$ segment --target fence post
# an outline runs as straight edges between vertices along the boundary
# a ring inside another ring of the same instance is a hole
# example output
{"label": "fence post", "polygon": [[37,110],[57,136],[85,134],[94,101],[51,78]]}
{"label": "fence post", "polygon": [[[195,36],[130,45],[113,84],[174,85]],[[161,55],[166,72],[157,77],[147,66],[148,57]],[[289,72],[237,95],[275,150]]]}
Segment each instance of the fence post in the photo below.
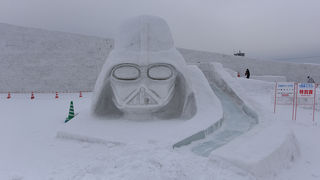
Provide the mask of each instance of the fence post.
{"label": "fence post", "polygon": [[316,99],[316,94],[317,84],[314,84],[315,88],[314,86],[314,98],[313,111],[313,121],[314,123],[315,113],[315,107],[316,101],[315,103]]}
{"label": "fence post", "polygon": [[295,110],[294,111],[295,103],[295,96],[297,87],[296,89],[296,83],[294,83],[294,91],[292,96],[293,100],[293,104],[292,107],[293,105],[292,112],[292,120],[294,120],[294,116]]}
{"label": "fence post", "polygon": [[276,99],[277,95],[277,83],[276,81],[275,90],[274,103],[274,114],[276,111],[276,103],[277,97]]}
{"label": "fence post", "polygon": [[295,94],[295,121],[296,119],[297,113],[298,99],[297,98],[298,94],[297,96],[298,92],[298,83],[295,83],[295,85],[297,89],[296,93]]}

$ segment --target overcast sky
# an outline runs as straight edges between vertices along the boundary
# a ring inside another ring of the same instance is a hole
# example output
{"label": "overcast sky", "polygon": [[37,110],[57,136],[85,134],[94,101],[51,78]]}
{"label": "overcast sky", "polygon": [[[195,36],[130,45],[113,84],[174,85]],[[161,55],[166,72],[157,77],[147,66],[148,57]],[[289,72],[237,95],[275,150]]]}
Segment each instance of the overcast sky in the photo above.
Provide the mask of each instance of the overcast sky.
{"label": "overcast sky", "polygon": [[320,0],[0,0],[0,22],[24,26],[33,27],[105,37],[113,37],[117,26],[126,18],[143,14],[157,15],[163,18],[169,23],[176,45],[180,47],[217,52],[228,54],[232,54],[234,50],[241,50],[247,53],[249,57],[274,58],[282,58],[320,56]]}

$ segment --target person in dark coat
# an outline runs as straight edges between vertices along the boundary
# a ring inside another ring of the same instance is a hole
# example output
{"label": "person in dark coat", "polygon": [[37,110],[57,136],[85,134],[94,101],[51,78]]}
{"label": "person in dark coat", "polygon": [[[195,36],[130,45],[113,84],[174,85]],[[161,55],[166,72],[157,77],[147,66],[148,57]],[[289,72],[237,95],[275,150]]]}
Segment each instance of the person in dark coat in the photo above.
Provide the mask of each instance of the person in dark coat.
{"label": "person in dark coat", "polygon": [[249,69],[246,69],[245,74],[246,78],[250,79],[248,78],[250,78],[250,73]]}
{"label": "person in dark coat", "polygon": [[306,82],[311,83],[315,83],[314,79],[312,77],[308,76],[307,77],[308,81]]}

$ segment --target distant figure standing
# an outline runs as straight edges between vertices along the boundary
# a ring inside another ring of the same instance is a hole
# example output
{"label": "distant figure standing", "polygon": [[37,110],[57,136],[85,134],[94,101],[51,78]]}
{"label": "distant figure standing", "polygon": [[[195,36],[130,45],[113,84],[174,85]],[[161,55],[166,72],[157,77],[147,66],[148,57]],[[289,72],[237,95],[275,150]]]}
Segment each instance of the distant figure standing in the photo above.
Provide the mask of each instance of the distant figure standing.
{"label": "distant figure standing", "polygon": [[307,75],[308,81],[308,83],[315,83],[314,79],[312,77],[308,76]]}
{"label": "distant figure standing", "polygon": [[249,69],[246,69],[245,74],[246,78],[250,79],[248,78],[250,78],[250,73]]}

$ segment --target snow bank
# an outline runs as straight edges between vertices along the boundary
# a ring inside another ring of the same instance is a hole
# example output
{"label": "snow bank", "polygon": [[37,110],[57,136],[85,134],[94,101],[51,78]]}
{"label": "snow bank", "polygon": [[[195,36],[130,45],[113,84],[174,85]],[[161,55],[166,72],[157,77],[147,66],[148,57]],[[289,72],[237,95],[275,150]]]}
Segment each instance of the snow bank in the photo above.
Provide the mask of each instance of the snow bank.
{"label": "snow bank", "polygon": [[76,135],[65,132],[58,132],[56,136],[57,138],[69,140],[76,140],[82,142],[92,143],[97,144],[102,144],[107,146],[110,147],[124,145],[123,143],[112,141],[107,141],[103,139],[91,137],[86,136]]}
{"label": "snow bank", "polygon": [[272,82],[286,82],[287,80],[288,79],[284,76],[252,76],[249,78],[253,79],[265,81]]}

